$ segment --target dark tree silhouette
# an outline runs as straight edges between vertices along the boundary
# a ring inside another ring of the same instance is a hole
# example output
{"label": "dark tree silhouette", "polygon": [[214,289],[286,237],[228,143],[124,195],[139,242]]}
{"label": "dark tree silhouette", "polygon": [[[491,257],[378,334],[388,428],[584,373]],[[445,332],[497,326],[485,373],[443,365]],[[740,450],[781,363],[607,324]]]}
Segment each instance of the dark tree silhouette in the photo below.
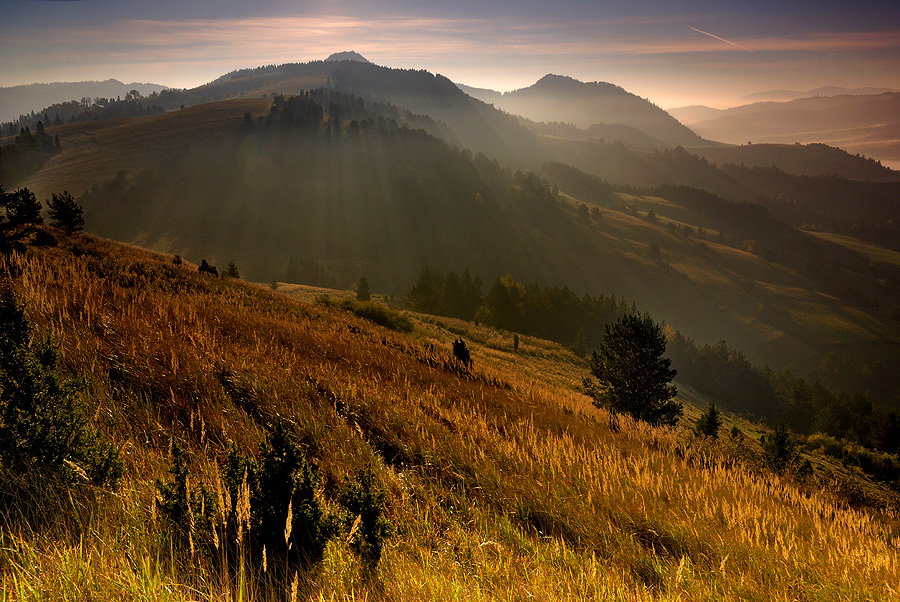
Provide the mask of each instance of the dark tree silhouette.
{"label": "dark tree silhouette", "polygon": [[6,210],[6,218],[13,224],[40,224],[44,222],[41,213],[42,205],[28,188],[20,188],[13,192],[4,195],[3,200]]}
{"label": "dark tree silhouette", "polygon": [[53,225],[57,226],[69,232],[74,232],[83,230],[84,225],[83,210],[68,191],[64,191],[61,195],[53,194],[48,204],[50,216],[54,221]]}
{"label": "dark tree silhouette", "polygon": [[224,270],[223,275],[231,278],[240,279],[240,274],[237,268],[235,263],[233,261],[229,261],[225,271]]}
{"label": "dark tree silhouette", "polygon": [[592,354],[591,373],[597,380],[585,379],[585,387],[598,407],[606,407],[615,412],[622,412],[654,425],[674,425],[682,414],[682,403],[673,400],[676,390],[675,386],[670,384],[676,373],[670,366],[670,360],[663,357],[666,345],[665,337],[659,325],[646,315],[626,314],[612,324],[606,326],[605,337],[600,349]]}
{"label": "dark tree silhouette", "polygon": [[369,301],[371,298],[371,293],[369,283],[366,277],[362,276],[358,282],[356,289],[356,296],[357,300],[362,301]]}
{"label": "dark tree silhouette", "polygon": [[698,419],[695,426],[695,432],[700,436],[710,437],[715,439],[718,438],[718,432],[722,423],[721,413],[717,409],[715,404],[711,404],[708,408]]}

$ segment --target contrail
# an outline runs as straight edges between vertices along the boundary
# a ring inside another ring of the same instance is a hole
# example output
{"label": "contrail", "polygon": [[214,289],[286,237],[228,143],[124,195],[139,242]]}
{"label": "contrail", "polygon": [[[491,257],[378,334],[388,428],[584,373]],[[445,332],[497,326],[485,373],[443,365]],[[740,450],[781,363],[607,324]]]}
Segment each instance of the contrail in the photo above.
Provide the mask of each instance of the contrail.
{"label": "contrail", "polygon": [[726,43],[751,53],[757,53],[754,51],[749,49],[732,42],[723,38],[707,32],[698,29],[693,27],[689,28],[698,33],[703,34]]}

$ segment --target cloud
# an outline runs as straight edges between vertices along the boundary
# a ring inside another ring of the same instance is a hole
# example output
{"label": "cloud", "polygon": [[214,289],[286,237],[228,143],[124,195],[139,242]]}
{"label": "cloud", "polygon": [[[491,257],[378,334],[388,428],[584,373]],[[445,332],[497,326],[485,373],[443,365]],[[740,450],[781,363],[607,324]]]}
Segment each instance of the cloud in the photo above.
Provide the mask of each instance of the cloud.
{"label": "cloud", "polygon": [[[691,71],[704,75],[725,72],[737,65],[767,75],[794,69],[805,76],[813,72],[810,61],[834,60],[826,66],[830,77],[840,68],[856,77],[872,64],[881,65],[881,85],[898,86],[900,69],[900,29],[874,32],[815,32],[790,35],[743,37],[738,44],[690,25],[712,20],[702,15],[602,17],[579,19],[555,18],[538,22],[514,18],[430,18],[410,16],[386,16],[362,19],[350,16],[296,15],[287,17],[170,20],[132,19],[37,34],[30,31],[10,31],[1,42],[6,49],[2,86],[39,81],[107,77],[153,80],[184,87],[197,85],[237,68],[321,59],[331,53],[352,48],[376,63],[397,67],[430,69],[467,83],[513,88],[528,85],[546,72],[562,72],[588,80],[603,79],[624,85],[638,77],[661,79],[670,73]],[[725,42],[712,44],[698,33]]]}

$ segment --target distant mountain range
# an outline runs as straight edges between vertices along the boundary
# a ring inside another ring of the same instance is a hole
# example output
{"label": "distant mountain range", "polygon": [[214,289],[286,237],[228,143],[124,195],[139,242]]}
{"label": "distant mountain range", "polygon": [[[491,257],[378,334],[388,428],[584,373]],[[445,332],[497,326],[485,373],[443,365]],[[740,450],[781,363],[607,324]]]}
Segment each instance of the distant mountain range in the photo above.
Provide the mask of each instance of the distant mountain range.
{"label": "distant mountain range", "polygon": [[123,96],[135,89],[144,96],[167,89],[167,86],[149,83],[123,83],[114,79],[103,81],[40,83],[9,87],[0,87],[0,122],[15,121],[18,117],[54,104],[85,98],[114,98]]}
{"label": "distant mountain range", "polygon": [[709,139],[733,144],[758,143],[823,143],[882,160],[895,167],[900,166],[900,93],[887,92],[874,95],[860,95],[820,96],[798,99],[787,102],[760,102],[722,110],[696,106],[669,110],[672,115],[690,125],[695,132]]}
{"label": "distant mountain range", "polygon": [[783,90],[774,90],[750,94],[742,97],[738,100],[749,102],[779,101],[781,102],[816,96],[863,95],[872,95],[881,94],[887,92],[897,92],[897,90],[886,88],[865,87],[863,88],[848,88],[833,86],[826,86],[817,88],[803,92],[799,91]]}

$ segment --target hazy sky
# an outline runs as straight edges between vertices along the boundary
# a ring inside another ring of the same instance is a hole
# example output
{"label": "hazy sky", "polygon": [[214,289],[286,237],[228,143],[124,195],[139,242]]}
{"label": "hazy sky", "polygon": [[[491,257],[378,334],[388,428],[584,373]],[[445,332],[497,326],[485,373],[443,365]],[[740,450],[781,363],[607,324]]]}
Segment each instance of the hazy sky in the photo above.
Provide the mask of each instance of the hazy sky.
{"label": "hazy sky", "polygon": [[321,59],[333,52],[353,49],[380,65],[431,70],[468,85],[506,90],[528,86],[547,73],[570,75],[584,81],[609,81],[667,108],[689,104],[726,106],[745,94],[773,89],[804,90],[826,85],[900,87],[900,1],[792,0],[771,1],[571,0],[204,0],[0,0],[0,87],[37,82],[115,79],[187,87],[199,85],[237,68]]}

